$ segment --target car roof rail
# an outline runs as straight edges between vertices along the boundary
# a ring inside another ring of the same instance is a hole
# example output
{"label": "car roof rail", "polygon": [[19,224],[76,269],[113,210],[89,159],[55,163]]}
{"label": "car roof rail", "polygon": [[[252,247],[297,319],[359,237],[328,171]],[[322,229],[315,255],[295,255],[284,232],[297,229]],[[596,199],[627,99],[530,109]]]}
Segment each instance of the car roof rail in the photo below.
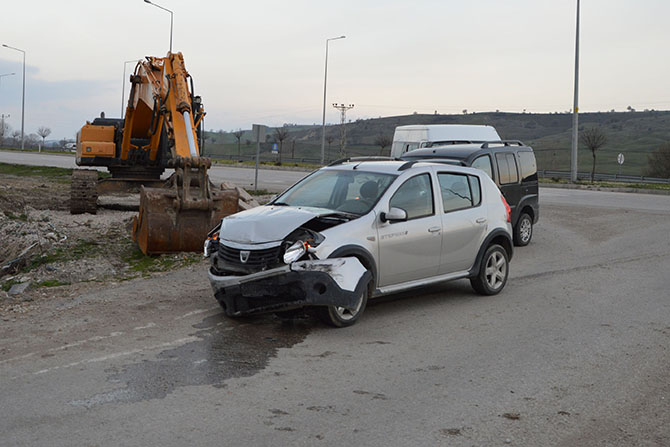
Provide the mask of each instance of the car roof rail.
{"label": "car roof rail", "polygon": [[488,148],[490,144],[501,144],[505,146],[515,145],[520,146],[526,146],[521,141],[517,140],[500,140],[496,141],[490,141],[484,142],[481,146],[482,150]]}
{"label": "car roof rail", "polygon": [[346,163],[347,162],[354,162],[377,161],[402,161],[396,157],[378,156],[363,156],[359,157],[348,157],[336,160],[326,166],[334,166]]}
{"label": "car roof rail", "polygon": [[432,159],[417,159],[408,161],[399,167],[397,171],[402,171],[406,170],[410,168],[415,164],[420,163],[434,163],[445,164],[455,166],[465,166],[464,162],[460,160],[439,158],[434,158]]}

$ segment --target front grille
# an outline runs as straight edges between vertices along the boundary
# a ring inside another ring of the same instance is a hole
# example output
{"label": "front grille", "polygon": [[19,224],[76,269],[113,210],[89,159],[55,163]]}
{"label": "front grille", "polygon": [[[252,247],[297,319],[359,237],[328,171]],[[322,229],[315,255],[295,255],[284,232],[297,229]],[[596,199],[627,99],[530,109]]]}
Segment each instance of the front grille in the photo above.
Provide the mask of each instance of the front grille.
{"label": "front grille", "polygon": [[229,264],[242,267],[246,270],[253,270],[258,271],[263,270],[266,268],[273,267],[279,263],[280,258],[281,245],[273,248],[258,250],[249,250],[249,256],[246,262],[241,262],[240,253],[242,250],[229,247],[222,244],[219,244],[218,252],[219,258]]}

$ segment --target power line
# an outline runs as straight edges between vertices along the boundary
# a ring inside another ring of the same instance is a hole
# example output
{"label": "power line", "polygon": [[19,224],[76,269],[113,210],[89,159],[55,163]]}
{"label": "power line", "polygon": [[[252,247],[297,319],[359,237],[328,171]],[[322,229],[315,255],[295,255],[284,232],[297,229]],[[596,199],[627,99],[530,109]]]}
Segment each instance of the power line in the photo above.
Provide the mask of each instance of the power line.
{"label": "power line", "polygon": [[354,104],[344,105],[346,104],[341,104],[333,103],[333,107],[339,110],[341,115],[340,128],[340,153],[343,157],[345,155],[346,143],[346,114],[348,110],[354,108]]}

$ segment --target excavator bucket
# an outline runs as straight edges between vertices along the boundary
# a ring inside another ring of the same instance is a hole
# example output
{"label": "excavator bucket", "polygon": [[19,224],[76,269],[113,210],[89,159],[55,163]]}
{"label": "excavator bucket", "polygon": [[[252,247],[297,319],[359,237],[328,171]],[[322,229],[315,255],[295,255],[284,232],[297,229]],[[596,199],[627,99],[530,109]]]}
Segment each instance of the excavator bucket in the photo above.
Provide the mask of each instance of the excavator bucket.
{"label": "excavator bucket", "polygon": [[211,184],[206,174],[206,168],[194,169],[187,167],[183,169],[178,168],[169,180],[167,188],[141,188],[139,215],[134,218],[133,227],[133,239],[138,245],[142,252],[148,255],[189,251],[201,251],[208,233],[224,217],[238,211],[239,193],[235,190],[226,190],[218,189]]}

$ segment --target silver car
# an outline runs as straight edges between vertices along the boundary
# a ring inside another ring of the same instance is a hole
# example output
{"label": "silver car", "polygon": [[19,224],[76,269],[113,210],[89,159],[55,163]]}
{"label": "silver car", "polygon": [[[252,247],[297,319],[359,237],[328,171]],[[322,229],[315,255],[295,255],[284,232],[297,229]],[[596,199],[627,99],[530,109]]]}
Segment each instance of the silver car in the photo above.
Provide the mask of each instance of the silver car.
{"label": "silver car", "polygon": [[226,217],[210,234],[205,244],[205,255],[212,261],[208,275],[216,297],[228,316],[239,316],[267,312],[288,313],[306,307],[313,308],[325,323],[338,327],[348,326],[359,320],[369,298],[448,280],[468,278],[476,292],[488,295],[498,294],[504,287],[508,277],[508,267],[513,251],[510,209],[497,186],[484,172],[476,169],[431,162],[347,159],[311,173],[266,205]]}

